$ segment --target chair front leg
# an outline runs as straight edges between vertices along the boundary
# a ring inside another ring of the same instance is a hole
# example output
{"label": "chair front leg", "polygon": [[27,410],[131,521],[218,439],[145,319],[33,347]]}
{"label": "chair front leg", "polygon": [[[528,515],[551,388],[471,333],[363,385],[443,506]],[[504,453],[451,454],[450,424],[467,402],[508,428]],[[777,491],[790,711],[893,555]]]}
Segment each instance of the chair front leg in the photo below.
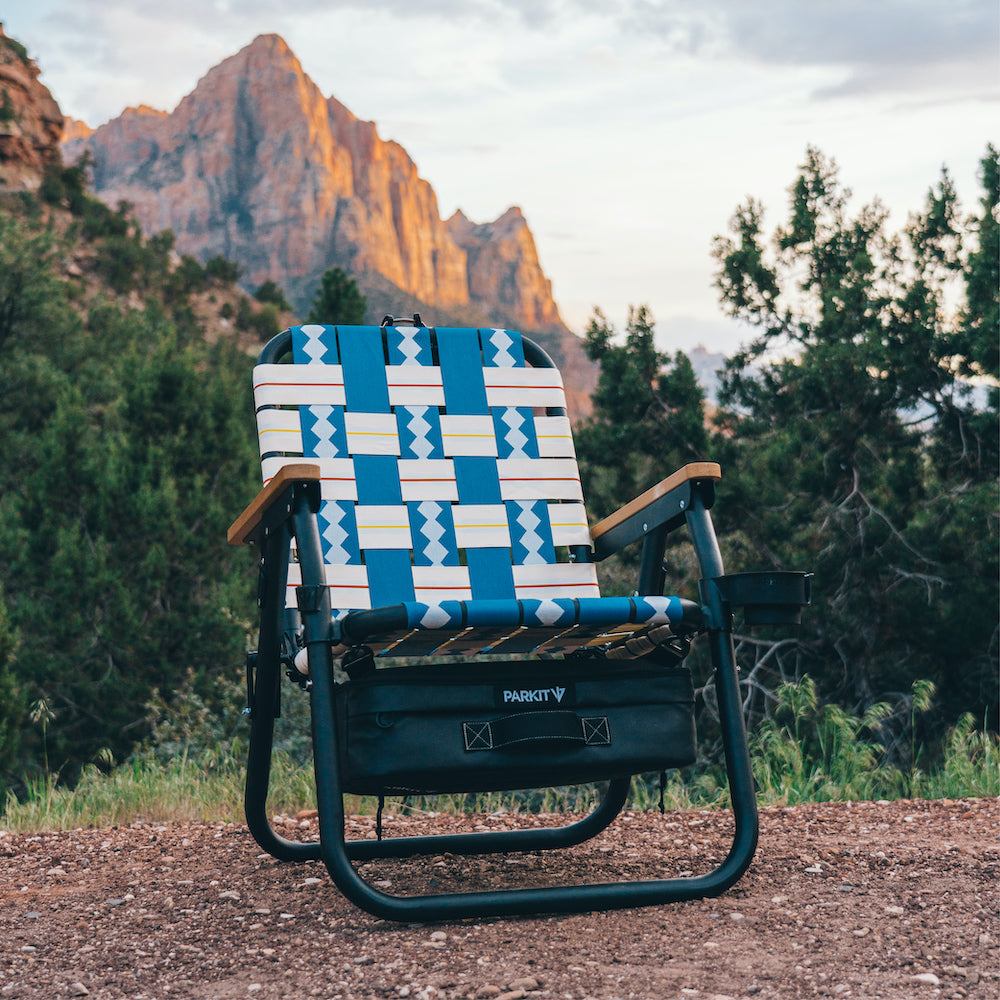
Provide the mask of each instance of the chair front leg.
{"label": "chair front leg", "polygon": [[751,864],[760,832],[754,782],[740,695],[738,671],[733,640],[731,611],[723,602],[717,588],[710,582],[724,575],[724,566],[711,516],[698,491],[694,491],[687,517],[687,523],[699,564],[702,581],[703,600],[715,680],[727,773],[735,824],[734,840],[728,856],[718,871],[722,891],[735,883]]}

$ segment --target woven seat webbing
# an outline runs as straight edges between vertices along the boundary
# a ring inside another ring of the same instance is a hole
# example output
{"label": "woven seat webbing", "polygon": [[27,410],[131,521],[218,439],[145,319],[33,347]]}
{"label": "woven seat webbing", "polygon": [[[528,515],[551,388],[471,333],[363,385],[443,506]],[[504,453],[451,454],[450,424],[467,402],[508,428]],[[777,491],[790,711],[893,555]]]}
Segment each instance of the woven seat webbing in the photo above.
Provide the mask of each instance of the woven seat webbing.
{"label": "woven seat webbing", "polygon": [[[334,608],[344,611],[412,601],[430,605],[449,600],[588,598],[599,596],[593,565],[566,562],[568,546],[591,544],[568,419],[546,411],[565,408],[563,388],[556,369],[527,367],[519,334],[502,330],[309,326],[292,328],[293,365],[258,365],[254,380],[264,479],[268,480],[283,463],[307,458],[321,466],[323,503],[318,521]],[[294,564],[290,569],[290,587],[298,582]]]}

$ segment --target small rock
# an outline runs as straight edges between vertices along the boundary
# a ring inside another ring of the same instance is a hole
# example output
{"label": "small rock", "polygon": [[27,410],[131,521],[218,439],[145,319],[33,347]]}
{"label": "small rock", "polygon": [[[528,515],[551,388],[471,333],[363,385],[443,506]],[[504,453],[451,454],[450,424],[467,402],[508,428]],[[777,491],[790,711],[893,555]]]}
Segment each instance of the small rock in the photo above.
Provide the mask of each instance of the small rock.
{"label": "small rock", "polygon": [[902,916],[905,911],[903,907],[895,906],[890,906],[885,908],[884,912],[888,915],[893,916]]}
{"label": "small rock", "polygon": [[537,979],[530,977],[524,977],[512,981],[509,985],[509,990],[522,990],[529,992],[540,989],[540,984]]}
{"label": "small rock", "polygon": [[744,913],[736,912],[729,912],[729,918],[733,921],[741,921],[745,919]]}
{"label": "small rock", "polygon": [[237,901],[241,898],[238,892],[231,890],[225,890],[227,891],[220,892],[218,898],[221,900],[232,900]]}
{"label": "small rock", "polygon": [[431,941],[443,941],[447,940],[447,934],[442,931],[436,931],[431,933],[430,938]]}
{"label": "small rock", "polygon": [[805,873],[816,874],[822,874],[822,868],[818,863],[813,865],[805,868]]}
{"label": "small rock", "polygon": [[66,874],[65,870],[61,867],[54,867],[49,869],[45,872],[46,876],[61,876]]}
{"label": "small rock", "polygon": [[500,987],[492,984],[488,984],[479,988],[476,995],[481,1000],[494,1000],[503,992]]}
{"label": "small rock", "polygon": [[853,931],[853,936],[860,938],[866,937],[870,932],[870,928],[866,927],[862,927]]}
{"label": "small rock", "polygon": [[84,997],[89,995],[89,989],[81,982],[74,982],[69,987],[69,994],[74,997]]}
{"label": "small rock", "polygon": [[921,973],[911,977],[912,981],[935,987],[940,986],[940,980],[934,973]]}
{"label": "small rock", "polygon": [[500,994],[497,1000],[523,1000],[527,995],[524,989],[517,989],[515,990],[511,990]]}

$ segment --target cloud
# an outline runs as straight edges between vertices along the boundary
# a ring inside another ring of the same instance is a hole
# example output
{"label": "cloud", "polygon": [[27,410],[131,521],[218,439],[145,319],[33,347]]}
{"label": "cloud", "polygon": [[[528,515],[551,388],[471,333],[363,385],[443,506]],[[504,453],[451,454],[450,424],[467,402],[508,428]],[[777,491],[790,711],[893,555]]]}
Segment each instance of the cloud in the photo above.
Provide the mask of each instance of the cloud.
{"label": "cloud", "polygon": [[665,47],[708,55],[737,57],[769,66],[826,67],[844,72],[842,84],[815,91],[814,96],[825,98],[918,89],[980,90],[997,86],[996,51],[1000,33],[1000,14],[994,0],[879,0],[878,4],[867,0],[761,0],[749,5],[742,0],[704,0],[695,8],[670,0],[632,0],[622,18],[632,32],[657,36]]}

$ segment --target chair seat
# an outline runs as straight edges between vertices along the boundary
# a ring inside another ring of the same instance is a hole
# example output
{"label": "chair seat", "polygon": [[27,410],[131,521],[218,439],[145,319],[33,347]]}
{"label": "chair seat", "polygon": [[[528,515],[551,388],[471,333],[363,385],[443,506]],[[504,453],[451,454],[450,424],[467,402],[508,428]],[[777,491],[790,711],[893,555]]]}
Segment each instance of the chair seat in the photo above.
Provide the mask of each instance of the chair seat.
{"label": "chair seat", "polygon": [[370,644],[376,655],[400,656],[541,653],[560,654],[591,646],[611,647],[626,655],[639,656],[680,632],[693,632],[701,626],[701,608],[692,601],[676,597],[647,596],[573,599],[447,601],[435,604],[408,602],[375,609],[349,612],[338,621],[341,647]]}

